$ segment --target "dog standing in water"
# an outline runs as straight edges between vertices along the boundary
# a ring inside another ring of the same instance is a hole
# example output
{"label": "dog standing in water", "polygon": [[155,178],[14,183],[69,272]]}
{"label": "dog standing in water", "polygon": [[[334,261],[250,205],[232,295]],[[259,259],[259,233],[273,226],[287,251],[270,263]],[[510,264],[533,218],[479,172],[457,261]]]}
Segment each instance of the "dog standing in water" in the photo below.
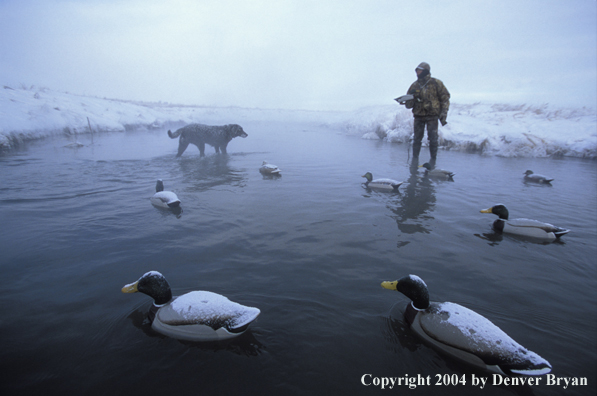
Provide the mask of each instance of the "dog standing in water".
{"label": "dog standing in water", "polygon": [[205,145],[206,143],[214,147],[216,152],[226,154],[226,149],[228,144],[233,138],[238,137],[246,138],[248,136],[240,126],[236,124],[231,124],[220,126],[214,126],[199,124],[190,124],[177,130],[173,133],[168,129],[168,136],[173,139],[180,136],[178,151],[176,157],[180,157],[184,152],[190,143],[194,144],[198,147],[201,157],[205,156]]}

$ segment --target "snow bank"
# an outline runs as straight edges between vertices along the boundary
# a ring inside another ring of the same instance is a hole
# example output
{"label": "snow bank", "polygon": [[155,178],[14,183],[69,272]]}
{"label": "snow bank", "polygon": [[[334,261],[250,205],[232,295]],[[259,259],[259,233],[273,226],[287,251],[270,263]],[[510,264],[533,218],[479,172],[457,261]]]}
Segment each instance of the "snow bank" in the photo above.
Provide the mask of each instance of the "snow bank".
{"label": "snow bank", "polygon": [[[398,104],[361,109],[351,112],[321,112],[294,110],[256,109],[174,105],[163,103],[147,103],[97,98],[53,91],[44,88],[3,86],[0,90],[0,151],[8,150],[26,141],[61,134],[90,133],[89,124],[94,132],[111,131],[121,131],[140,128],[163,128],[195,122],[204,123],[240,123],[247,120],[256,121],[316,122],[367,139],[381,139],[390,143],[408,143],[412,136],[412,113]],[[539,106],[474,103],[476,104],[452,104],[446,127],[440,127],[440,144],[443,148],[491,155],[535,157],[563,156],[597,159],[597,117],[595,109],[584,108],[570,109],[554,108],[547,105]]]}
{"label": "snow bank", "polygon": [[[510,157],[556,157],[567,156],[597,159],[597,117],[594,109],[585,108],[569,109],[553,108],[548,105],[536,106],[475,103],[468,105],[452,103],[448,118],[448,125],[439,128],[440,146],[449,149]],[[402,143],[409,142],[412,136],[413,124],[411,111],[399,105],[360,110],[342,124],[349,133],[358,134],[367,139],[381,139],[385,141]]]}
{"label": "snow bank", "polygon": [[285,120],[289,121],[306,120],[322,122],[329,117],[328,113],[321,112],[235,108],[220,108],[200,106],[171,105],[167,103],[149,103],[97,98],[53,91],[45,88],[31,87],[10,87],[6,85],[0,88],[0,152],[9,150],[27,141],[63,134],[70,135],[90,133],[90,126],[94,133],[110,131],[121,131],[144,128],[149,129],[177,126],[195,122],[204,123],[238,123],[248,120]]}

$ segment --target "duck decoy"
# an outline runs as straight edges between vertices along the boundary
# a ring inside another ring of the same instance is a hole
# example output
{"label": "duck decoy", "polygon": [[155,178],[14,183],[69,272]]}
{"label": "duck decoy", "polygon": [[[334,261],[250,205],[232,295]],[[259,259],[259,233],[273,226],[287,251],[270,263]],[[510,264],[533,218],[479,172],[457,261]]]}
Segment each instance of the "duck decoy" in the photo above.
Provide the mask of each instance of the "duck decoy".
{"label": "duck decoy", "polygon": [[156,185],[156,193],[150,198],[152,205],[163,208],[178,208],[181,202],[175,193],[170,191],[164,191],[164,187],[162,179],[158,179]]}
{"label": "duck decoy", "polygon": [[414,333],[432,346],[454,358],[487,371],[504,375],[541,375],[549,373],[552,367],[549,362],[537,354],[525,348],[519,344],[488,319],[473,311],[458,304],[447,302],[430,302],[428,288],[424,281],[416,275],[408,275],[396,281],[381,283],[383,288],[391,290],[397,290],[412,300],[406,309],[404,316]]}
{"label": "duck decoy", "polygon": [[245,332],[250,324],[255,320],[260,313],[258,308],[244,306],[231,301],[224,296],[208,291],[193,291],[174,298],[169,285],[163,274],[156,271],[151,271],[144,274],[140,279],[133,283],[125,285],[122,289],[122,293],[131,293],[140,292],[152,297],[154,301],[149,313],[149,319],[152,324],[152,328],[159,333],[177,339],[189,341],[216,341],[236,337]]}
{"label": "duck decoy", "polygon": [[423,163],[425,164],[419,166],[419,168],[425,168],[425,174],[431,177],[437,178],[452,179],[455,174],[455,173],[447,170],[436,168],[434,168],[431,164],[427,163]]}
{"label": "duck decoy", "polygon": [[497,215],[499,218],[493,222],[493,228],[495,231],[523,236],[531,237],[548,240],[554,240],[570,232],[570,230],[555,226],[551,224],[535,220],[525,218],[521,218],[509,220],[509,211],[504,205],[499,204],[492,207],[479,211],[482,213],[491,213]]}
{"label": "duck decoy", "polygon": [[374,189],[384,190],[391,191],[398,191],[399,187],[404,183],[393,179],[386,178],[382,178],[374,180],[371,172],[368,172],[361,176],[368,180],[364,183],[367,187]]}
{"label": "duck decoy", "polygon": [[527,170],[524,174],[524,181],[528,182],[539,183],[548,184],[555,179],[551,178],[550,178],[546,176],[538,174],[533,174],[535,173],[531,170]]}
{"label": "duck decoy", "polygon": [[280,175],[281,173],[281,169],[279,169],[277,165],[270,164],[266,161],[263,161],[262,165],[259,170],[262,174],[271,175]]}

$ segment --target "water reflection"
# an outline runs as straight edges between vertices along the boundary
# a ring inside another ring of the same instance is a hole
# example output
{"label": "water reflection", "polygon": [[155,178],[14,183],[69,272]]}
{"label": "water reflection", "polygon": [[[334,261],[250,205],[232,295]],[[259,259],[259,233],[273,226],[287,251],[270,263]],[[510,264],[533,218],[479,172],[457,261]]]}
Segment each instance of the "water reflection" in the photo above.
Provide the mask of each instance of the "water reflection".
{"label": "water reflection", "polygon": [[475,234],[473,235],[477,237],[488,242],[488,245],[493,246],[497,246],[503,239],[503,235],[495,232],[491,233]]}
{"label": "water reflection", "polygon": [[420,233],[430,233],[430,227],[424,222],[433,220],[432,212],[436,201],[434,185],[428,177],[420,178],[416,168],[411,167],[411,171],[410,176],[405,187],[401,187],[402,191],[398,204],[387,207],[396,215],[395,218],[399,230],[403,233],[409,234]]}
{"label": "water reflection", "polygon": [[163,208],[157,207],[154,205],[152,205],[156,211],[157,211],[164,217],[166,217],[172,215],[179,219],[182,217],[182,213],[183,211],[182,207],[168,208]]}
{"label": "water reflection", "polygon": [[553,187],[551,183],[540,183],[524,180],[523,179],[523,184],[527,187],[535,187],[544,188]]}
{"label": "water reflection", "polygon": [[404,348],[412,352],[416,351],[419,347],[419,343],[404,318],[405,302],[400,301],[391,308],[389,316],[384,318],[384,325],[382,331],[383,336],[386,341],[395,346],[399,346],[400,349],[393,347],[392,349],[397,352]]}
{"label": "water reflection", "polygon": [[488,245],[492,246],[496,246],[506,238],[508,239],[521,244],[530,243],[540,245],[549,245],[554,243],[559,244],[565,245],[565,242],[560,239],[552,240],[544,240],[535,238],[509,234],[505,236],[501,233],[493,231],[494,232],[479,234],[473,234],[477,237],[488,242]]}
{"label": "water reflection", "polygon": [[[246,332],[236,337],[227,340],[207,342],[197,342],[178,340],[177,341],[192,348],[196,348],[204,350],[220,351],[222,350],[227,351],[244,356],[258,356],[264,348],[264,345],[256,339],[249,328]],[[147,337],[168,338],[168,337],[157,332],[152,329],[151,324],[146,311],[138,309],[131,313],[128,317],[131,321],[133,326],[141,330]]]}
{"label": "water reflection", "polygon": [[278,180],[283,176],[280,174],[269,174],[261,173],[263,180]]}
{"label": "water reflection", "polygon": [[240,187],[245,187],[247,180],[247,175],[245,171],[233,168],[229,164],[231,155],[218,154],[200,158],[196,157],[181,157],[179,160],[180,169],[183,175],[183,181],[189,186],[189,190],[199,192],[208,190],[221,185]]}

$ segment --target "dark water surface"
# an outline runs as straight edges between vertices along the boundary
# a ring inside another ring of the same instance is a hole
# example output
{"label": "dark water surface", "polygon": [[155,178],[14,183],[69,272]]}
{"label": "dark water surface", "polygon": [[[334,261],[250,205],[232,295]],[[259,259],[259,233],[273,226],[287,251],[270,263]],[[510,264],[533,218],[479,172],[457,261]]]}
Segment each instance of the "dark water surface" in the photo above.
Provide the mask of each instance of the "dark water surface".
{"label": "dark water surface", "polygon": [[[359,139],[317,125],[252,122],[242,124],[250,137],[231,141],[228,155],[215,155],[209,146],[203,159],[192,145],[181,158],[175,158],[177,141],[168,139],[164,130],[95,135],[94,144],[77,149],[63,148],[67,141],[59,138],[37,142],[0,158],[0,252],[2,315],[0,322],[0,393],[26,395],[82,394],[95,395],[154,394],[209,395],[353,395],[404,392],[409,394],[558,395],[594,395],[596,390],[597,306],[596,289],[597,219],[597,169],[594,161],[571,159],[511,159],[440,151],[440,166],[456,172],[455,182],[437,182],[409,172],[406,146]],[[482,391],[471,383],[472,376],[490,376],[448,359],[418,341],[400,316],[408,300],[400,294],[380,288],[380,281],[396,279],[410,273],[423,277],[433,300],[460,303],[486,316],[521,344],[549,360],[557,377],[587,378],[588,386],[568,387],[553,385],[526,386],[487,385]],[[176,294],[207,289],[263,312],[247,333],[231,342],[218,344],[188,344],[153,333],[144,317],[152,300],[143,294],[125,295],[119,289],[151,269],[163,272]],[[548,243],[497,235],[489,227],[495,216],[478,212],[499,202],[507,205],[512,217],[529,217],[572,229],[560,242]],[[183,200],[180,215],[152,207],[149,200],[158,177]],[[360,382],[365,373],[375,377],[431,376],[431,384],[390,390]],[[399,195],[369,191],[361,185],[366,170],[375,176],[407,180]],[[554,177],[553,187],[525,185],[521,177],[526,168]],[[279,166],[284,174],[278,179],[264,178],[257,170],[264,159]],[[437,377],[447,374],[466,378],[466,384],[436,385]]]}

